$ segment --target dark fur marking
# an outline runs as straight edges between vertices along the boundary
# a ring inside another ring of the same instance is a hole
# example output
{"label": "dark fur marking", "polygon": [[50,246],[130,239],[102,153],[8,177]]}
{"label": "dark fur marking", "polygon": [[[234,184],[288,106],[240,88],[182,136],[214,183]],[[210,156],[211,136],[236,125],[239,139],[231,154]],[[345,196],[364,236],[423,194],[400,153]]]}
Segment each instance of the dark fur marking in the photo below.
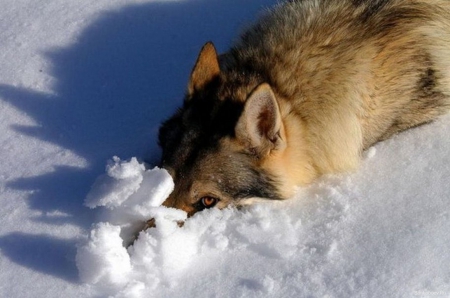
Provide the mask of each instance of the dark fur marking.
{"label": "dark fur marking", "polygon": [[[365,26],[366,37],[372,37],[376,36],[380,38],[384,36],[391,35],[391,37],[396,37],[392,34],[398,35],[400,33],[395,31],[396,28],[402,27],[401,34],[408,34],[405,32],[416,28],[421,21],[425,21],[430,19],[430,15],[425,12],[423,8],[418,3],[412,2],[405,6],[394,6],[395,1],[389,0],[377,0],[373,1],[367,0],[356,0],[352,3],[356,5],[361,5],[366,4],[367,6],[362,12],[358,20],[359,24]],[[392,7],[386,7],[392,3]]]}
{"label": "dark fur marking", "polygon": [[426,95],[431,95],[434,91],[434,89],[436,85],[436,79],[435,70],[431,68],[427,68],[425,72],[420,79],[418,84],[419,88],[419,90],[422,90],[423,94]]}
{"label": "dark fur marking", "polygon": [[[225,136],[234,136],[234,127],[243,109],[243,103],[228,99],[220,100],[211,92],[201,92],[198,94],[194,94],[192,98],[186,97],[183,107],[176,114],[162,124],[159,133],[159,144],[163,148],[162,167],[166,163],[173,164],[178,167],[179,165],[193,162],[201,152],[200,148],[210,148],[216,146],[219,139]],[[217,90],[218,82],[213,82],[211,87],[205,90]],[[191,152],[187,151],[187,148],[191,148]],[[179,150],[181,148],[186,150]]]}
{"label": "dark fur marking", "polygon": [[364,5],[366,7],[365,8],[361,15],[361,19],[365,22],[366,21],[370,18],[378,14],[391,0],[353,0],[353,4],[357,7]]}
{"label": "dark fur marking", "polygon": [[437,81],[436,72],[433,68],[429,67],[424,72],[420,78],[418,84],[417,96],[415,100],[420,102],[421,105],[424,110],[436,110],[438,107],[445,106],[445,101],[447,100],[447,96],[446,96],[436,88],[437,86]]}
{"label": "dark fur marking", "polygon": [[[247,165],[250,167],[247,170],[248,172],[244,174],[247,178],[242,181],[239,181],[231,183],[226,183],[220,184],[221,190],[229,195],[234,198],[243,199],[255,197],[264,198],[275,200],[281,200],[280,196],[277,194],[276,181],[266,173],[260,170],[254,169],[251,165]],[[234,177],[239,174],[234,173]]]}

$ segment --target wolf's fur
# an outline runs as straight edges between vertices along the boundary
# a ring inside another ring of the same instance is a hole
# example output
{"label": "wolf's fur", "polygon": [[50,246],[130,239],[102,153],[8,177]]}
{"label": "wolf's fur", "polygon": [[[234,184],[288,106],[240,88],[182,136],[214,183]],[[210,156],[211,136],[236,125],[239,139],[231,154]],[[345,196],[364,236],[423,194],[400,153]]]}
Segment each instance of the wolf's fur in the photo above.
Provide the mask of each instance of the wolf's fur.
{"label": "wolf's fur", "polygon": [[201,197],[217,197],[219,209],[229,204],[244,204],[254,198],[285,199],[292,195],[296,186],[306,185],[322,174],[354,170],[358,166],[362,151],[377,142],[385,139],[400,131],[428,122],[447,112],[450,106],[450,0],[299,0],[290,1],[275,7],[244,33],[239,41],[226,53],[218,57],[212,44],[208,43],[203,47],[192,73],[183,107],[160,128],[160,141],[163,151],[162,166],[168,169],[175,181],[175,189],[164,205],[183,209],[190,215],[204,208]]}

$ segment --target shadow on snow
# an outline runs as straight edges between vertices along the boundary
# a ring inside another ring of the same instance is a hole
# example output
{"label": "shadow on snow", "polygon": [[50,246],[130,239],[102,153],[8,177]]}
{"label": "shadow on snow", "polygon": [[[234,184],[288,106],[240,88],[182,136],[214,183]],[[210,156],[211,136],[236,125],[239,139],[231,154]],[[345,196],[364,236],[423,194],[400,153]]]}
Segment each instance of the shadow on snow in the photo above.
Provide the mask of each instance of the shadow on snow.
{"label": "shadow on snow", "polygon": [[[275,0],[252,1],[228,0],[194,0],[181,2],[154,2],[129,6],[103,13],[84,30],[75,43],[66,48],[52,49],[44,54],[51,64],[50,73],[55,79],[52,95],[6,85],[0,85],[0,96],[32,118],[40,125],[31,127],[19,126],[12,127],[26,136],[54,144],[71,151],[85,159],[90,166],[83,168],[56,165],[53,172],[37,176],[17,179],[8,185],[12,189],[33,191],[27,200],[31,209],[47,212],[60,211],[70,215],[62,219],[37,218],[55,226],[70,223],[89,229],[93,219],[92,213],[82,205],[85,196],[96,177],[104,171],[105,161],[115,155],[124,159],[137,156],[154,164],[158,161],[157,133],[160,122],[167,117],[180,105],[189,74],[201,46],[208,40],[214,41],[219,51],[225,51],[237,34],[260,9],[275,4]],[[72,266],[70,270],[59,269],[51,254],[41,258],[37,255],[45,255],[45,250],[54,251],[61,262],[65,253],[68,260],[73,260],[75,252],[73,241],[55,240],[42,236],[13,233],[0,238],[0,247],[10,259],[25,266],[69,280],[74,280],[74,262],[62,261],[65,267]],[[37,246],[38,250],[24,248]]]}

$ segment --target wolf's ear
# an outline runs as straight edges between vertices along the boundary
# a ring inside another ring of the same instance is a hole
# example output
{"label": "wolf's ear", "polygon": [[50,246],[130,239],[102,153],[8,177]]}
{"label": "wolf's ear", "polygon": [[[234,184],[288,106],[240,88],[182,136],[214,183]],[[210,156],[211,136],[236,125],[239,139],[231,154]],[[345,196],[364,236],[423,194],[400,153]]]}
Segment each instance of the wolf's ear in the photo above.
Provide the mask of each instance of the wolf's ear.
{"label": "wolf's ear", "polygon": [[190,78],[190,81],[188,87],[188,92],[191,96],[194,92],[194,91],[202,89],[206,84],[210,82],[216,77],[220,74],[220,71],[217,53],[215,48],[212,42],[207,42],[202,48],[198,57]]}
{"label": "wolf's ear", "polygon": [[274,149],[278,149],[283,143],[281,130],[282,128],[282,121],[279,107],[274,94],[271,88],[268,84],[264,83],[257,87],[250,95],[245,104],[244,109],[238,121],[236,128],[236,135],[248,148],[251,152],[255,153],[260,157],[264,156]]}

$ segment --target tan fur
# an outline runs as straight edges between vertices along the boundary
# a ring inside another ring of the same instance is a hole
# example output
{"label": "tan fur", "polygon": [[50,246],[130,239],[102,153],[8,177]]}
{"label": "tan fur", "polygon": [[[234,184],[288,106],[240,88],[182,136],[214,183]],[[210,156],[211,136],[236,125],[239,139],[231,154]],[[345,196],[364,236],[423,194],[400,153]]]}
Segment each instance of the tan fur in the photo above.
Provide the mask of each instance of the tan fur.
{"label": "tan fur", "polygon": [[188,86],[188,94],[193,94],[197,90],[199,90],[203,88],[209,83],[211,79],[219,75],[220,71],[219,64],[217,58],[217,54],[215,49],[212,43],[206,43],[203,47],[198,58],[191,75],[191,79]]}
{"label": "tan fur", "polygon": [[[287,110],[283,116],[284,127],[290,132],[287,138],[288,147],[285,152],[274,152],[262,164],[285,179],[283,189],[288,195],[295,185],[304,185],[323,174],[353,170],[358,167],[361,152],[373,144],[405,129],[430,121],[448,110],[450,81],[450,26],[449,1],[409,1],[391,1],[393,7],[411,7],[419,11],[418,15],[424,17],[402,22],[382,35],[370,34],[361,30],[376,30],[371,28],[347,26],[357,14],[350,6],[349,1],[330,1],[328,6],[317,16],[320,1],[305,1],[301,4],[286,4],[262,21],[262,26],[266,32],[264,41],[258,41],[259,31],[247,33],[249,37],[245,44],[237,46],[241,56],[254,55],[255,50],[262,57],[276,57],[277,59],[263,59],[257,62],[267,64],[271,85],[277,93],[277,97],[282,110]],[[420,101],[412,102],[418,81],[430,63],[436,68],[438,85],[436,89],[443,93],[428,96],[444,101],[435,105]],[[280,26],[289,28],[286,18],[299,14],[298,8],[302,5],[307,7],[309,25],[315,22],[314,18],[330,14],[330,22],[322,21],[318,27],[304,29],[303,36],[292,38],[288,29],[284,30]],[[269,49],[261,47],[261,43],[275,45]],[[290,40],[301,46],[286,44]],[[373,21],[374,25],[383,21]]]}
{"label": "tan fur", "polygon": [[296,186],[310,184],[318,175],[317,171],[314,166],[313,158],[309,152],[309,145],[305,140],[306,132],[306,128],[302,122],[298,120],[298,115],[291,113],[292,109],[287,101],[282,101],[281,108],[281,116],[283,120],[283,126],[281,130],[282,139],[286,140],[286,146],[281,150],[273,150],[268,157],[263,160],[261,167],[266,170],[273,173],[280,178],[282,197],[289,198],[295,193]]}
{"label": "tan fur", "polygon": [[244,205],[256,197],[267,196],[273,199],[283,199],[291,197],[296,187],[306,185],[323,174],[351,171],[359,166],[362,151],[400,131],[428,122],[447,112],[450,107],[450,0],[299,0],[285,3],[276,7],[246,31],[230,51],[218,57],[212,43],[206,44],[202,50],[192,73],[184,108],[164,125],[160,134],[163,151],[163,166],[167,168],[175,179],[175,191],[164,204],[186,210],[190,215],[203,208],[198,207],[203,196],[217,198],[219,209],[230,204]]}

